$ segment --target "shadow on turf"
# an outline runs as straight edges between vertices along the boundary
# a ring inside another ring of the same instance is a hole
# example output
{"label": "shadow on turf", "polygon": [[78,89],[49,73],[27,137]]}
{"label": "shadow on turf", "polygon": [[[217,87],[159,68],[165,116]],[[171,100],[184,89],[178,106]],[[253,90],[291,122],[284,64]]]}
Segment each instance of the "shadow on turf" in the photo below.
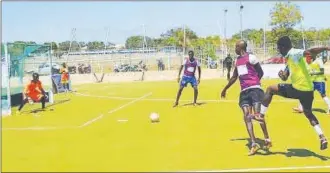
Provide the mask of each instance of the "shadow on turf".
{"label": "shadow on turf", "polygon": [[[264,150],[262,149],[264,145],[264,140],[257,138],[256,141],[260,146],[264,153],[263,153],[259,151],[254,155],[262,155],[266,156],[271,155],[279,155],[277,154],[283,155],[287,157],[314,157],[318,158],[323,161],[326,161],[330,159],[330,157],[317,154],[314,152],[306,149],[298,148],[293,148],[287,149],[287,152],[273,152],[268,150]],[[250,148],[250,143],[251,143],[250,139],[246,138],[239,138],[235,139],[231,139],[231,141],[247,141],[249,142],[245,145],[249,148]]]}
{"label": "shadow on turf", "polygon": [[323,113],[327,113],[328,112],[323,109],[317,108],[313,108],[312,111]]}
{"label": "shadow on turf", "polygon": [[[312,108],[312,112],[313,111],[321,113],[326,113],[328,112],[323,109],[319,108]],[[298,112],[293,112],[296,113]]]}
{"label": "shadow on turf", "polygon": [[[192,106],[194,104],[192,103],[187,103],[185,104],[181,105],[183,106]],[[197,103],[197,106],[203,105],[207,103],[205,102],[199,102],[201,103]]]}
{"label": "shadow on turf", "polygon": [[[65,103],[66,102],[70,101],[70,99],[64,99],[66,100],[61,100],[50,105],[47,105],[46,108],[52,107],[56,105]],[[35,113],[42,112],[46,111],[40,108],[39,108],[32,110],[28,111],[24,111],[21,113]]]}

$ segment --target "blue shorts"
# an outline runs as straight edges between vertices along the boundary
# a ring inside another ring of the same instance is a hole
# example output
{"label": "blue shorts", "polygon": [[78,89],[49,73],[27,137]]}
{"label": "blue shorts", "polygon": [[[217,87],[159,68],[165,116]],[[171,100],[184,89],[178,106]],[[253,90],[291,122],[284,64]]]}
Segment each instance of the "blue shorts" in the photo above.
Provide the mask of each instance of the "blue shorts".
{"label": "blue shorts", "polygon": [[198,85],[197,82],[196,78],[194,77],[196,76],[183,76],[181,80],[180,85],[182,87],[186,87],[189,82],[193,88],[194,87]]}
{"label": "blue shorts", "polygon": [[314,90],[317,90],[321,95],[325,95],[326,93],[325,82],[313,82],[314,86]]}

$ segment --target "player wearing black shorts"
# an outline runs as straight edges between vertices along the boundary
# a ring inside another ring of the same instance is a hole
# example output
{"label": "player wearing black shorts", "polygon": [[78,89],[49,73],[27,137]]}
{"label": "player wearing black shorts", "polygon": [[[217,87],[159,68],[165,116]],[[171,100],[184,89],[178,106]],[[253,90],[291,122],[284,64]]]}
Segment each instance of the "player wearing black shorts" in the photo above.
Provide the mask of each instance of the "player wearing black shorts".
{"label": "player wearing black shorts", "polygon": [[282,80],[286,81],[290,75],[292,84],[281,84],[269,86],[266,91],[265,96],[262,103],[261,110],[261,119],[263,118],[272,100],[273,95],[278,95],[287,98],[298,99],[303,107],[303,111],[305,115],[308,119],[310,123],[314,128],[320,139],[320,149],[323,150],[327,148],[328,143],[326,138],[321,128],[318,120],[315,116],[312,111],[312,106],[314,97],[313,92],[314,89],[312,80],[310,75],[308,71],[307,64],[305,57],[309,53],[317,54],[325,50],[330,50],[330,47],[313,48],[308,50],[307,51],[293,48],[290,38],[286,36],[279,38],[277,45],[280,52],[287,60],[287,64],[286,69],[279,72],[279,76]]}
{"label": "player wearing black shorts", "polygon": [[[260,111],[261,102],[264,96],[264,92],[261,88],[261,84],[260,81],[263,75],[263,71],[255,55],[253,55],[246,52],[247,45],[245,41],[238,41],[236,44],[235,53],[240,56],[236,59],[236,64],[233,75],[221,93],[221,97],[225,99],[227,89],[239,78],[240,83],[241,87],[241,91],[239,101],[239,105],[243,111],[244,119],[249,136],[251,140],[251,146],[250,150],[249,155],[252,155],[256,153],[260,147],[256,140],[254,133],[253,125],[252,120],[256,117],[253,115],[259,115]],[[260,124],[264,134],[265,140],[265,149],[269,149],[271,146],[271,141],[270,141],[265,120],[258,121],[262,122]]]}

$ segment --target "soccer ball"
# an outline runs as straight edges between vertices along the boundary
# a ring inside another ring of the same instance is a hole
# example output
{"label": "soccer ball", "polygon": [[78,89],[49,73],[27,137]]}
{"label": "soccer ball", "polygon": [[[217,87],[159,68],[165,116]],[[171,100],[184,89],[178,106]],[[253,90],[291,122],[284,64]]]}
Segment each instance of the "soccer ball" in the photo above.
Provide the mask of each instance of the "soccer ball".
{"label": "soccer ball", "polygon": [[159,114],[155,113],[151,113],[150,115],[150,119],[152,123],[159,122]]}

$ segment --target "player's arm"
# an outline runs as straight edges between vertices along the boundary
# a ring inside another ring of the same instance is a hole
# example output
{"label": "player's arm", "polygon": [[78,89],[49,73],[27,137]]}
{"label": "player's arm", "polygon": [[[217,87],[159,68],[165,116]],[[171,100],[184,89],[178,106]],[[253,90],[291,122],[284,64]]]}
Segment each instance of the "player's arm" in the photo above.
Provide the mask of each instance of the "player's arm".
{"label": "player's arm", "polygon": [[233,73],[233,74],[228,83],[222,91],[221,93],[221,97],[224,98],[225,98],[227,89],[229,89],[236,81],[238,77],[238,72],[236,66]]}
{"label": "player's arm", "polygon": [[[181,73],[184,67],[184,64],[182,64],[179,69],[178,78],[177,76],[178,83],[180,80]],[[184,63],[185,63],[185,62],[184,61]]]}
{"label": "player's arm", "polygon": [[304,55],[308,53],[309,52],[312,54],[318,54],[324,51],[330,51],[330,47],[322,46],[324,47],[321,47],[311,48],[305,51],[304,54]]}
{"label": "player's arm", "polygon": [[251,54],[249,56],[249,60],[250,64],[252,64],[257,72],[258,74],[259,79],[261,79],[263,77],[264,73],[262,68],[257,57],[255,55]]}
{"label": "player's arm", "polygon": [[39,81],[38,87],[40,91],[43,95],[46,95],[46,93],[43,88],[42,85],[41,81],[40,83]]}
{"label": "player's arm", "polygon": [[197,67],[199,76],[198,77],[198,82],[200,82],[201,76],[201,66],[198,60],[197,62]]}
{"label": "player's arm", "polygon": [[261,79],[263,77],[264,73],[262,68],[260,64],[261,63],[258,63],[254,65],[254,67],[256,70],[258,74],[259,79]]}
{"label": "player's arm", "polygon": [[28,94],[30,93],[30,86],[29,88],[30,85],[29,84],[25,86],[27,87],[24,88],[23,94],[24,98],[22,99],[28,98]]}
{"label": "player's arm", "polygon": [[278,74],[280,78],[284,81],[286,81],[290,75],[290,72],[288,66],[286,66],[286,67],[283,72],[283,70],[280,70]]}

